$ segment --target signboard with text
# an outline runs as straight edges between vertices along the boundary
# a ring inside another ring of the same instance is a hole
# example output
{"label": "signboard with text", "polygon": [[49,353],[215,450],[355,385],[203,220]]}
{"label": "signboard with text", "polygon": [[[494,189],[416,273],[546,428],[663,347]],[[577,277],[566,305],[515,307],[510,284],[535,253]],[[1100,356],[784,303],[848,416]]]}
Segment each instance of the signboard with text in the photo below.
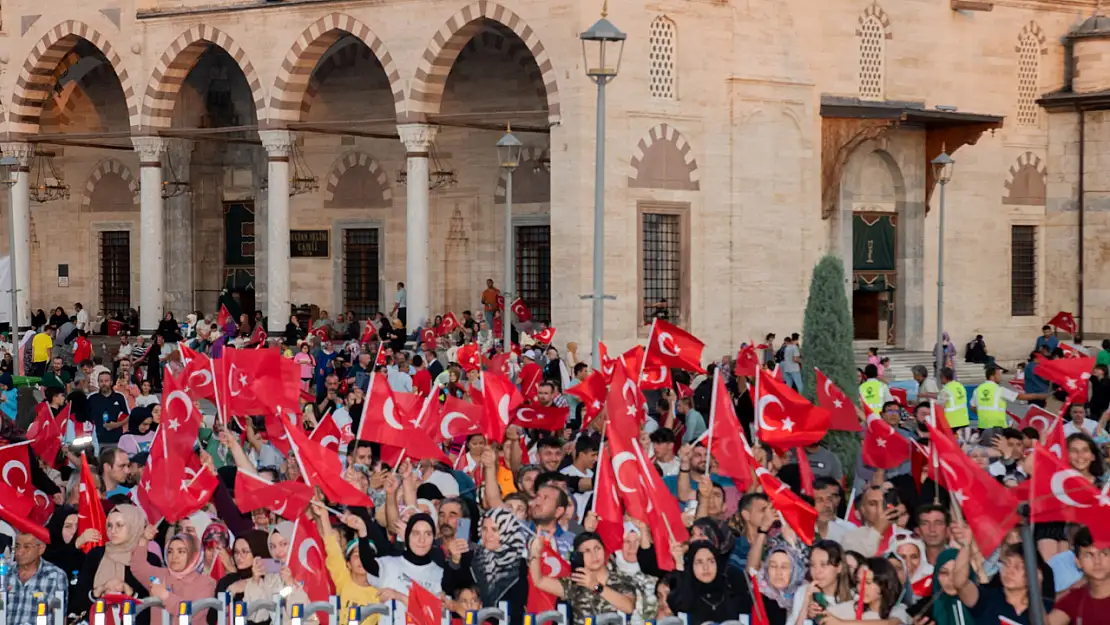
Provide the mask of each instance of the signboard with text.
{"label": "signboard with text", "polygon": [[330,258],[329,235],[329,230],[290,230],[290,258]]}

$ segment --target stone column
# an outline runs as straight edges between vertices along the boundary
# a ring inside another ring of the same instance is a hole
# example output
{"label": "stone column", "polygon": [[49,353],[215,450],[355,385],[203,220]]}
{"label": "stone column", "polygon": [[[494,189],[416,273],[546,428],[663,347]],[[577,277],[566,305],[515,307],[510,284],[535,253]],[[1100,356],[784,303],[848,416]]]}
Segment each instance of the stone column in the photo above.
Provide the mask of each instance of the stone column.
{"label": "stone column", "polygon": [[[165,199],[165,232],[170,234],[164,239],[167,250],[165,254],[165,288],[164,295],[165,309],[173,312],[178,320],[184,321],[186,315],[198,307],[194,298],[194,232],[195,228],[193,187],[189,185],[184,193]],[[185,139],[165,139],[168,158],[167,163],[175,171],[165,173],[166,180],[176,179],[184,183],[191,183],[190,166],[195,142]]]}
{"label": "stone column", "polygon": [[407,329],[420,327],[429,316],[429,226],[429,150],[438,132],[438,127],[426,124],[400,124],[398,128],[401,139],[407,149],[406,251]]}
{"label": "stone column", "polygon": [[12,316],[16,321],[13,325],[21,330],[30,326],[30,294],[31,276],[30,253],[30,218],[29,169],[35,153],[34,145],[26,143],[4,143],[0,148],[5,156],[17,158],[19,162],[14,171],[10,198],[11,222],[9,226],[11,230],[10,242],[11,246],[10,258],[13,267],[12,276],[12,287],[17,291],[12,301],[17,310],[12,310]]}
{"label": "stone column", "polygon": [[290,260],[289,223],[289,196],[290,184],[289,159],[294,139],[293,134],[285,130],[268,130],[258,132],[268,155],[268,181],[266,231],[267,276],[266,307],[269,333],[275,336],[283,332],[290,313],[290,285],[289,264]]}
{"label": "stone column", "polygon": [[165,271],[163,245],[164,245],[162,156],[166,149],[166,140],[160,137],[132,137],[133,144],[140,157],[140,270],[140,330],[145,334],[155,331],[163,313],[164,281]]}

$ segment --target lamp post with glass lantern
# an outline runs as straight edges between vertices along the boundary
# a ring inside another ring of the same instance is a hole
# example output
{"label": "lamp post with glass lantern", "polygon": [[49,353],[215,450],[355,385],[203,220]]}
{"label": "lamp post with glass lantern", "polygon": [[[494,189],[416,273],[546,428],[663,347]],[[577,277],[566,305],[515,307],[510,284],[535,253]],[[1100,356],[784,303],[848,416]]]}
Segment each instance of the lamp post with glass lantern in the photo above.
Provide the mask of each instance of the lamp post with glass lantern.
{"label": "lamp post with glass lantern", "polygon": [[582,42],[584,66],[587,76],[597,84],[596,135],[594,215],[593,284],[593,294],[582,298],[592,300],[592,363],[595,369],[601,369],[599,342],[603,339],[604,265],[604,192],[605,88],[608,83],[615,79],[618,73],[626,35],[607,19],[607,1],[603,6],[601,18],[579,36]]}
{"label": "lamp post with glass lantern", "polygon": [[513,172],[518,167],[522,144],[511,132],[511,127],[507,126],[507,132],[496,144],[500,168],[505,169],[506,181],[505,210],[505,285],[503,289],[503,296],[506,304],[502,311],[503,315],[502,320],[503,342],[505,355],[511,353],[512,294],[515,287],[514,246],[514,235],[512,217]]}
{"label": "lamp post with glass lantern", "polygon": [[935,373],[938,389],[942,386],[941,371],[943,367],[945,351],[943,341],[943,279],[944,257],[944,242],[946,186],[951,179],[955,161],[950,157],[942,145],[942,153],[931,161],[934,177],[940,186],[938,234],[937,303],[937,340],[935,348]]}

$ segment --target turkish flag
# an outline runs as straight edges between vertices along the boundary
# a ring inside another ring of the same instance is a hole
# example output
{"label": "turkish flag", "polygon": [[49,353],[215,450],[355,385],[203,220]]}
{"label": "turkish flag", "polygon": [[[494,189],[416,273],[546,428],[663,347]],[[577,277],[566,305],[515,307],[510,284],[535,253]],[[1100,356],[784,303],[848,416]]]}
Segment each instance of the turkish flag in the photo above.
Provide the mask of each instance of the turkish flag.
{"label": "turkish flag", "polygon": [[739,491],[746,492],[752,483],[752,469],[755,464],[752,459],[752,450],[744,435],[723,379],[720,376],[719,371],[715,371],[709,425],[703,438],[706,442],[708,451],[718,464],[717,472],[733,478]]}
{"label": "turkish flag", "polygon": [[392,349],[384,346],[384,343],[379,343],[378,349],[375,358],[375,367],[387,366],[389,359],[392,354]]}
{"label": "turkish flag", "polygon": [[520,386],[523,397],[528,401],[533,403],[538,401],[538,387],[542,379],[543,372],[541,367],[537,363],[530,362],[524,364],[521,369],[520,376]]}
{"label": "turkish flag", "polygon": [[[536,538],[544,541],[544,548],[540,555],[541,571],[545,577],[557,579],[569,578],[572,572],[570,565],[550,544],[549,540],[542,538]],[[531,575],[529,578],[529,590],[526,609],[529,614],[536,614],[555,609],[557,601],[555,596],[539,590],[532,585]]]}
{"label": "turkish flag", "polygon": [[70,407],[68,403],[56,417],[47,402],[36,405],[36,417],[27,430],[27,437],[37,457],[53,468],[58,468],[57,460],[70,416]]}
{"label": "turkish flag", "polygon": [[483,412],[481,406],[447,394],[446,400],[439,409],[437,413],[432,411],[431,418],[421,421],[421,427],[428,436],[434,441],[451,441],[459,437],[481,433],[483,421]]}
{"label": "turkish flag", "polygon": [[510,363],[511,353],[500,353],[486,360],[486,369],[491,370],[507,377],[511,377],[511,367]]}
{"label": "turkish flag", "polygon": [[282,357],[279,350],[226,350],[223,356],[214,360],[216,396],[220,417],[226,421],[232,417],[265,414],[276,410],[296,408],[299,404],[299,389],[301,385],[299,367],[290,360]]}
{"label": "turkish flag", "polygon": [[291,413],[268,413],[264,415],[265,431],[262,436],[284,455],[288,455],[291,448],[283,425],[287,424],[291,427],[301,427],[299,423],[299,417]]}
{"label": "turkish flag", "polygon": [[461,324],[452,312],[447,312],[442,319],[436,328],[436,333],[441,336],[449,334],[462,326]]}
{"label": "turkish flag", "polygon": [[671,373],[668,367],[660,365],[653,365],[644,369],[643,373],[640,377],[640,388],[643,390],[654,390],[658,389],[671,388],[673,384]]}
{"label": "turkish flag", "polygon": [[426,328],[421,331],[421,342],[427,349],[434,349],[436,344],[436,334],[434,329],[430,328]]}
{"label": "turkish flag", "polygon": [[1078,333],[1078,327],[1075,319],[1072,313],[1063,311],[1059,311],[1047,324],[1065,331],[1074,336]]}
{"label": "turkish flag", "polygon": [[507,378],[499,374],[487,372],[482,378],[483,432],[489,440],[497,442],[504,441],[506,428],[508,427],[513,410],[523,403],[523,398],[513,383]]}
{"label": "turkish flag", "polygon": [[165,515],[167,520],[173,522],[189,516],[206,506],[210,500],[219,484],[219,479],[214,472],[203,466],[198,456],[192,453],[189,458],[184,472],[185,480],[182,484],[178,502],[173,512]]}
{"label": "turkish flag", "polygon": [[342,434],[333,417],[333,412],[329,411],[317,424],[309,436],[309,439],[325,448],[330,450],[338,454],[340,451],[340,441]]}
{"label": "turkish flag", "polygon": [[[217,324],[220,330],[227,334],[233,334],[237,325],[225,305],[221,304],[218,314],[217,320]],[[233,327],[230,331],[227,329],[229,324]]]}
{"label": "turkish flag", "polygon": [[607,348],[603,342],[599,341],[598,343],[599,357],[601,368],[601,372],[606,382],[609,382],[613,376],[617,359],[612,359],[608,357],[608,352]]}
{"label": "turkish flag", "polygon": [[480,369],[481,361],[480,349],[477,343],[469,343],[458,348],[456,355],[456,359],[459,365],[467,372]]}
{"label": "turkish flag", "polygon": [[854,405],[845,393],[821,371],[815,367],[817,404],[830,411],[830,430],[857,432],[862,429]]}
{"label": "turkish flag", "polygon": [[1030,523],[1063,522],[1087,525],[1098,548],[1110,548],[1110,526],[1104,515],[1110,513],[1110,493],[1102,492],[1089,482],[1066,461],[1057,457],[1042,445],[1036,444],[1034,451],[1030,496],[1031,510]]}
{"label": "turkish flag", "polygon": [[537,344],[544,345],[551,345],[557,330],[553,327],[548,327],[534,334],[533,337]]}
{"label": "turkish flag", "polygon": [[285,428],[296,460],[299,464],[304,481],[310,486],[320,488],[329,501],[346,505],[372,508],[373,504],[368,496],[343,479],[343,470],[339,458],[308,438],[300,428],[286,425]]}
{"label": "turkish flag", "polygon": [[545,407],[537,404],[518,406],[511,414],[511,423],[527,429],[535,429],[553,432],[560,431],[566,427],[566,423],[569,416],[569,408],[554,406]]}
{"label": "turkish flag", "polygon": [[881,418],[873,413],[869,408],[865,408],[868,414],[867,421],[867,430],[864,436],[861,453],[865,465],[877,469],[892,469],[910,460],[910,442],[897,433],[894,428]]}
{"label": "turkish flag", "polygon": [[438,596],[427,590],[414,580],[411,584],[408,596],[407,616],[413,625],[441,625],[444,609],[442,600]]}
{"label": "turkish flag", "polygon": [[511,312],[516,315],[517,319],[522,323],[527,322],[532,320],[532,316],[530,311],[521,298],[518,298],[511,303]]}
{"label": "turkish flag", "polygon": [[357,436],[358,440],[366,440],[403,448],[406,454],[415,458],[448,461],[442,451],[414,421],[413,416],[419,416],[426,399],[413,394],[394,394],[383,376],[373,376],[370,381]]}
{"label": "turkish flag", "polygon": [[803,447],[819,442],[830,428],[831,416],[829,410],[814,406],[787,385],[761,369],[759,374],[761,383],[760,396],[756,404],[756,415],[759,428],[759,439],[776,449],[782,451],[796,447]]}
{"label": "turkish flag", "polygon": [[360,343],[363,344],[369,343],[377,334],[375,327],[371,319],[366,319],[363,330],[360,337]]}
{"label": "turkish flag", "polygon": [[256,323],[252,332],[250,343],[261,345],[265,343],[268,338],[268,335],[262,327],[261,323]]}
{"label": "turkish flag", "polygon": [[941,480],[952,496],[960,505],[982,553],[993,553],[1009,530],[1018,523],[1018,501],[1011,489],[1004,486],[977,465],[970,457],[966,455],[955,440],[928,423],[930,439],[935,446],[940,459]]}
{"label": "turkish flag", "polygon": [[317,602],[326,601],[334,589],[330,576],[327,570],[324,542],[319,533],[315,522],[302,515],[295,521],[286,561],[292,575],[302,586],[310,601]]}
{"label": "turkish flag", "polygon": [[567,389],[565,393],[578,399],[584,405],[583,422],[581,428],[584,431],[603,409],[607,391],[605,374],[593,369],[584,381]]}
{"label": "turkish flag", "polygon": [[240,470],[236,474],[234,498],[240,511],[247,513],[260,509],[264,509],[290,520],[295,520],[307,509],[315,493],[312,487],[300,482],[284,481],[275,484],[259,476]]}
{"label": "turkish flag", "polygon": [[705,373],[705,369],[701,365],[702,354],[705,345],[693,335],[678,327],[665,321],[657,319],[653,322],[651,332],[645,353],[645,359],[648,367],[659,365],[701,373]]}
{"label": "turkish flag", "polygon": [[[1064,422],[1062,416],[1057,416],[1049,430],[1042,435],[1042,444],[1053,454],[1058,458],[1062,459],[1066,459],[1067,449],[1068,449],[1067,438],[1064,432]],[[1066,403],[1064,407],[1061,411],[1061,415],[1066,414],[1068,405]]]}
{"label": "turkish flag", "polygon": [[1083,403],[1087,402],[1088,394],[1088,381],[1095,364],[1095,359],[1087,357],[1048,360],[1040,359],[1035,368],[1035,374],[1044,379],[1059,385],[1068,395],[1069,401]]}
{"label": "turkish flag", "polygon": [[763,595],[759,588],[758,577],[756,574],[748,573],[751,586],[751,593],[753,596],[753,606],[751,616],[750,625],[771,625],[763,600]]}
{"label": "turkish flag", "polygon": [[594,498],[593,510],[598,518],[597,532],[601,537],[608,553],[614,553],[622,549],[624,532],[624,517],[612,468],[612,455],[608,446],[604,446],[599,455],[595,489],[593,494]]}
{"label": "turkish flag", "polygon": [[214,397],[215,388],[214,381],[214,370],[210,357],[193,350],[183,343],[178,343],[184,368],[178,377],[181,384],[194,399],[209,399]]}
{"label": "turkish flag", "polygon": [[5,486],[13,490],[20,495],[32,495],[35,489],[31,476],[31,457],[29,451],[33,446],[33,442],[25,441],[0,447],[0,478]]}
{"label": "turkish flag", "polygon": [[815,509],[803,500],[775,476],[762,467],[758,467],[755,471],[758,478],[773,507],[782,514],[783,518],[807,545],[813,544],[815,535],[815,525],[817,518],[817,513]]}
{"label": "turkish flag", "polygon": [[758,356],[754,346],[750,344],[740,350],[737,356],[734,371],[735,375],[745,377],[754,377],[760,368]]}
{"label": "turkish flag", "polygon": [[83,544],[80,549],[87,554],[91,549],[104,545],[106,538],[106,516],[101,503],[98,490],[86,457],[83,453],[80,477],[78,504],[78,525],[76,534],[78,538],[85,530],[94,529],[100,533],[101,539],[97,541]]}
{"label": "turkish flag", "polygon": [[6,521],[10,525],[18,532],[32,534],[47,544],[51,543],[49,533],[43,524],[34,522],[31,518],[36,506],[33,493],[29,489],[25,489],[21,492],[5,483],[0,483],[0,520]]}
{"label": "turkish flag", "polygon": [[186,492],[198,473],[194,470],[190,475],[190,462],[196,458],[193,450],[201,423],[201,415],[194,402],[178,381],[171,376],[164,379],[161,423],[151,444],[148,460],[136,490],[148,519],[153,523],[163,517],[171,523],[187,516],[196,510],[186,510],[196,501],[190,500]]}
{"label": "turkish flag", "polygon": [[[616,431],[633,438],[638,438],[639,433],[647,417],[643,409],[646,400],[632,376],[622,364],[618,362],[608,392],[605,409],[609,419],[608,426],[611,431]],[[613,434],[608,435],[612,438]]]}

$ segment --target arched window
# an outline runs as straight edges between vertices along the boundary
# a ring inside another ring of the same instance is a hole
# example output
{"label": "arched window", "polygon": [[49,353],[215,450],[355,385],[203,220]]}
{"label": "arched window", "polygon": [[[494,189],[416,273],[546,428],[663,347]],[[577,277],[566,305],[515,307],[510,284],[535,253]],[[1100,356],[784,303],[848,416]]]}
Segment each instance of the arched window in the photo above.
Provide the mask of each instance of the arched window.
{"label": "arched window", "polygon": [[859,35],[860,43],[859,74],[859,95],[861,99],[870,100],[880,100],[884,98],[884,76],[885,44],[886,34],[884,26],[878,17],[874,15],[867,15],[860,23]]}
{"label": "arched window", "polygon": [[1017,120],[1019,125],[1030,126],[1038,125],[1038,107],[1036,103],[1038,90],[1040,47],[1034,35],[1026,33],[1020,37],[1018,49],[1017,92]]}
{"label": "arched window", "polygon": [[677,98],[676,85],[676,27],[674,21],[660,15],[651,22],[649,37],[649,93],[656,98],[673,100]]}

